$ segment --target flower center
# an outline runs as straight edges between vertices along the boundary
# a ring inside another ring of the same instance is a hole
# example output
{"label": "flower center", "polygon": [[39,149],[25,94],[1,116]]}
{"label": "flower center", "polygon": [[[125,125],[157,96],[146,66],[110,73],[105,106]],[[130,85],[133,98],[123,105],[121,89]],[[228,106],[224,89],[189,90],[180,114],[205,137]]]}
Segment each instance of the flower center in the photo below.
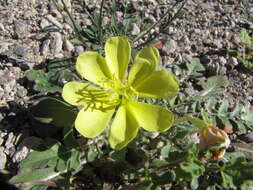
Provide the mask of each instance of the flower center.
{"label": "flower center", "polygon": [[118,79],[114,77],[112,78],[114,79],[108,79],[108,78],[103,80],[103,83],[106,89],[106,91],[113,93],[118,94],[121,99],[135,99],[133,98],[137,97],[137,93],[126,81],[122,82]]}
{"label": "flower center", "polygon": [[127,82],[122,83],[122,82],[114,77],[113,79],[104,79],[102,82],[105,89],[99,89],[98,87],[94,87],[93,85],[88,84],[83,88],[75,92],[80,97],[77,103],[83,104],[87,107],[84,109],[87,109],[105,111],[113,109],[118,105],[125,102],[125,100],[127,100],[137,98],[137,94],[131,86],[127,84]]}

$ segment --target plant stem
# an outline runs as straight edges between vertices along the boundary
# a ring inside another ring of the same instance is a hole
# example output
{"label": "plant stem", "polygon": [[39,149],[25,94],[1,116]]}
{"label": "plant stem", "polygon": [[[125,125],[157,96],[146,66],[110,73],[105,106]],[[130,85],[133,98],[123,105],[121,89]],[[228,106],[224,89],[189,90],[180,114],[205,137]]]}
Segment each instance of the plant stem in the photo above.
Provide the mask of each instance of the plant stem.
{"label": "plant stem", "polygon": [[[177,12],[174,14],[170,20],[170,22],[176,18],[181,11],[185,4],[186,4],[187,0],[185,0],[179,8]],[[166,25],[166,29],[165,27],[161,32],[166,31],[167,30],[169,25],[167,27]]]}
{"label": "plant stem", "polygon": [[[75,32],[77,35],[80,41],[82,41],[83,45],[85,45],[86,41],[84,40],[82,35],[81,35],[79,30],[70,12],[67,7],[65,2],[63,1],[65,0],[61,0],[62,3],[64,7],[64,9],[66,12],[71,21],[74,28]],[[56,3],[55,0],[54,1],[54,3]]]}
{"label": "plant stem", "polygon": [[164,15],[155,23],[148,28],[148,29],[144,31],[136,37],[133,41],[133,42],[137,41],[147,34],[155,27],[159,24],[166,18],[168,13],[169,13],[170,9],[168,9]]}
{"label": "plant stem", "polygon": [[190,121],[188,116],[184,117],[182,117],[174,120],[174,124],[177,123],[181,122]]}
{"label": "plant stem", "polygon": [[176,161],[165,165],[157,168],[155,168],[155,171],[159,173],[165,170],[169,170],[167,169],[172,168],[178,166],[180,163],[188,161],[187,160],[187,158],[183,158],[181,159]]}
{"label": "plant stem", "polygon": [[102,31],[103,31],[102,28],[103,30],[102,24],[103,10],[104,4],[104,0],[101,1],[101,2],[99,19],[99,39],[100,47],[102,47],[103,42]]}
{"label": "plant stem", "polygon": [[[169,19],[169,23],[166,27],[166,28],[163,29],[158,32],[151,34],[150,33],[147,39],[149,39],[145,42],[141,44],[136,47],[137,49],[143,46],[144,46],[155,39],[159,34],[165,31],[166,31],[172,20],[174,20],[178,15],[184,6],[186,4],[187,0],[185,0],[180,7],[176,13]],[[143,32],[145,34],[141,34],[134,39],[133,42],[137,41],[138,40],[144,36],[144,35],[148,34],[151,30],[153,28],[158,24],[164,20],[162,19],[165,19],[170,10],[175,8],[180,2],[176,2],[171,9],[168,9],[164,15],[164,16],[161,17],[158,22],[154,24],[147,30]]]}

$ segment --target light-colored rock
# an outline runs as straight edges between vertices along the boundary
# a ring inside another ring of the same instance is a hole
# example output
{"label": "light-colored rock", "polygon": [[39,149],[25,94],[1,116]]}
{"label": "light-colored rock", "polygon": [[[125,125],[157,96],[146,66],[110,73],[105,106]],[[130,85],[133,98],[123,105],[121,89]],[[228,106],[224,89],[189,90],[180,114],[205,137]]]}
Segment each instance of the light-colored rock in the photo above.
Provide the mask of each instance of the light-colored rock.
{"label": "light-colored rock", "polygon": [[26,96],[27,95],[27,91],[23,86],[19,86],[17,92],[18,97],[20,97],[21,98]]}
{"label": "light-colored rock", "polygon": [[67,39],[64,39],[64,47],[67,51],[72,52],[75,48],[73,44]]}
{"label": "light-colored rock", "polygon": [[28,56],[28,51],[26,47],[27,46],[17,44],[15,45],[14,45],[13,49],[13,53],[17,55],[17,56],[26,57]]}
{"label": "light-colored rock", "polygon": [[5,28],[3,24],[1,22],[0,24],[0,31],[5,31]]}
{"label": "light-colored rock", "polygon": [[51,46],[51,50],[54,55],[59,54],[61,52],[63,44],[63,41],[61,33],[57,32],[53,32],[51,33],[52,39]]}
{"label": "light-colored rock", "polygon": [[175,51],[176,50],[178,50],[179,46],[178,48],[178,44],[175,40],[171,39],[169,40],[165,43],[165,44],[162,49],[167,53],[171,53]]}
{"label": "light-colored rock", "polygon": [[27,38],[28,36],[28,29],[29,27],[26,22],[19,20],[21,21],[16,21],[15,24],[14,28],[15,32],[15,33],[19,39]]}
{"label": "light-colored rock", "polygon": [[40,23],[40,27],[41,29],[45,29],[46,27],[50,26],[50,24],[48,20],[44,18],[42,18]]}
{"label": "light-colored rock", "polygon": [[41,49],[41,54],[45,56],[46,55],[48,54],[49,50],[50,43],[50,39],[47,39],[43,41]]}
{"label": "light-colored rock", "polygon": [[226,59],[222,56],[220,57],[219,58],[219,62],[223,65],[225,65],[227,63]]}
{"label": "light-colored rock", "polygon": [[7,157],[5,153],[4,152],[4,147],[0,147],[0,170],[4,169],[7,162]]}
{"label": "light-colored rock", "polygon": [[56,26],[61,29],[63,28],[62,24],[58,21],[57,20],[56,18],[49,14],[50,15],[46,15],[46,19],[50,22]]}
{"label": "light-colored rock", "polygon": [[26,146],[21,146],[23,147],[18,147],[16,152],[14,154],[12,159],[14,163],[17,163],[21,161],[25,158],[26,158],[28,154],[30,151]]}
{"label": "light-colored rock", "polygon": [[0,53],[2,53],[8,50],[10,45],[12,44],[7,42],[3,42],[1,43],[0,44]]}
{"label": "light-colored rock", "polygon": [[80,46],[76,46],[75,49],[75,53],[78,55],[83,52],[84,52],[84,47],[79,45]]}
{"label": "light-colored rock", "polygon": [[133,28],[131,34],[134,35],[138,35],[140,33],[140,29],[136,23],[133,23],[132,27],[133,25]]}
{"label": "light-colored rock", "polygon": [[237,58],[234,57],[230,57],[228,61],[230,65],[231,64],[234,66],[238,65],[238,61]]}
{"label": "light-colored rock", "polygon": [[8,149],[9,149],[14,146],[15,138],[14,134],[12,133],[14,132],[10,132],[8,135],[8,137],[5,143],[5,148]]}
{"label": "light-colored rock", "polygon": [[41,139],[37,137],[31,136],[26,138],[18,145],[17,150],[13,156],[13,162],[16,163],[21,161],[26,158],[29,153],[33,150],[38,148],[40,144],[41,145],[43,143],[42,139]]}

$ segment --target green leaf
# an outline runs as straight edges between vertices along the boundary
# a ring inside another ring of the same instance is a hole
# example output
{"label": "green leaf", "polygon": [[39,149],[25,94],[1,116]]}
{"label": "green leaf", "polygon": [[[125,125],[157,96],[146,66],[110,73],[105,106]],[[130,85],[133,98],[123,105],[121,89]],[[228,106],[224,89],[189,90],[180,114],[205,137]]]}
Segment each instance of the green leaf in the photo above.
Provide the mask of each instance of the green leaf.
{"label": "green leaf", "polygon": [[199,128],[200,129],[201,129],[207,126],[208,125],[205,121],[189,116],[185,117],[187,118],[187,120],[191,122],[194,126]]}
{"label": "green leaf", "polygon": [[124,149],[117,151],[113,151],[111,154],[111,158],[116,161],[125,161],[126,153],[126,149]]}
{"label": "green leaf", "polygon": [[44,74],[42,71],[31,70],[29,71],[24,75],[29,79],[27,80],[34,81],[35,79],[42,78],[43,78]]}
{"label": "green leaf", "polygon": [[61,172],[56,172],[54,167],[50,167],[48,168],[38,169],[34,169],[30,171],[25,173],[19,174],[10,179],[10,183],[17,184],[22,183],[35,181],[48,180],[53,178],[61,174],[59,173]]}
{"label": "green leaf", "polygon": [[233,49],[229,49],[228,51],[227,49],[228,54],[231,56],[237,57],[238,55],[238,51]]}
{"label": "green leaf", "polygon": [[225,159],[231,161],[232,161],[245,156],[243,153],[239,152],[227,152],[224,156]]}
{"label": "green leaf", "polygon": [[229,84],[228,79],[224,76],[215,76],[208,78],[206,82],[205,82],[200,85],[204,88],[203,89],[200,93],[200,96],[213,96],[218,94],[222,92],[223,92],[224,88],[225,87]]}
{"label": "green leaf", "polygon": [[242,121],[238,120],[232,120],[236,123],[239,133],[237,134],[243,134],[247,133],[247,127]]}
{"label": "green leaf", "polygon": [[253,63],[252,58],[247,58],[249,59],[245,58],[239,58],[239,59],[243,64],[243,65],[245,68],[250,70],[253,69]]}
{"label": "green leaf", "polygon": [[253,163],[251,162],[246,162],[246,159],[243,157],[238,157],[234,159],[231,159],[224,167],[223,171],[221,171],[222,179],[222,185],[227,188],[237,189],[239,187],[243,186],[244,184],[253,185]]}
{"label": "green leaf", "polygon": [[33,152],[29,154],[27,158],[21,162],[20,168],[20,172],[24,173],[25,172],[29,170],[29,171],[33,169],[44,167],[51,161],[55,160],[55,162],[58,157],[59,144],[55,144],[47,150],[43,151],[33,151]]}
{"label": "green leaf", "polygon": [[163,185],[168,184],[173,181],[175,180],[175,174],[172,170],[168,170],[164,173],[160,173],[162,172],[156,173],[151,173],[152,182],[153,182],[155,187]]}
{"label": "green leaf", "polygon": [[162,148],[161,151],[161,155],[163,158],[167,158],[169,154],[169,153],[171,150],[171,146],[172,145],[168,144]]}
{"label": "green leaf", "polygon": [[252,41],[251,40],[251,39],[246,30],[247,29],[243,29],[240,31],[240,35],[239,35],[241,42],[248,46],[251,46]]}
{"label": "green leaf", "polygon": [[232,176],[229,175],[224,172],[221,172],[222,182],[222,186],[227,189],[231,189],[229,188],[235,189],[236,187],[234,183],[233,184],[233,180]]}
{"label": "green leaf", "polygon": [[237,104],[236,105],[236,106],[230,114],[230,117],[233,117],[239,115],[243,108],[243,105],[239,103]]}
{"label": "green leaf", "polygon": [[214,109],[216,102],[217,102],[215,98],[214,97],[210,97],[207,102],[205,108],[209,111],[210,111],[211,113],[212,109]]}
{"label": "green leaf", "polygon": [[68,161],[67,163],[69,156],[70,158],[70,154],[72,153],[68,152],[66,156],[65,154],[64,156],[65,158],[67,156],[67,160],[66,158],[61,159],[63,158],[60,158],[58,159],[56,164],[55,167],[55,171],[62,172],[63,171],[67,171]]}
{"label": "green leaf", "polygon": [[159,167],[164,166],[168,164],[168,162],[163,160],[157,159],[153,159],[151,165],[155,167]]}
{"label": "green leaf", "polygon": [[99,154],[98,152],[93,150],[89,150],[87,157],[87,160],[90,162],[94,161],[98,158]]}
{"label": "green leaf", "polygon": [[84,45],[82,41],[76,38],[71,40],[70,39],[71,43],[73,43],[75,45]]}
{"label": "green leaf", "polygon": [[143,181],[135,185],[130,186],[130,185],[126,187],[122,188],[122,190],[152,190],[153,184],[153,182],[149,181]]}
{"label": "green leaf", "polygon": [[56,59],[50,60],[47,62],[47,66],[48,72],[44,72],[43,70],[32,70],[27,72],[26,75],[27,78],[35,83],[33,87],[35,91],[41,92],[45,94],[50,93],[61,92],[61,89],[64,81],[69,81],[74,77],[73,73],[75,66],[73,58],[70,58],[66,59]]}
{"label": "green leaf", "polygon": [[43,123],[52,124],[58,127],[71,127],[73,124],[75,120],[77,113],[77,112],[76,108],[57,98],[48,97],[40,101],[37,105],[33,106],[32,110],[32,114],[33,118]]}
{"label": "green leaf", "polygon": [[253,190],[253,186],[249,184],[244,184],[242,185],[241,185],[240,189],[243,190]]}
{"label": "green leaf", "polygon": [[47,190],[48,186],[44,185],[35,185],[30,189],[28,190]]}
{"label": "green leaf", "polygon": [[187,153],[186,152],[174,151],[172,153],[171,151],[169,155],[166,159],[166,161],[169,162],[176,162],[181,160],[187,156]]}
{"label": "green leaf", "polygon": [[232,130],[233,126],[230,121],[227,117],[218,116],[218,117],[222,122],[226,129],[227,128]]}
{"label": "green leaf", "polygon": [[187,181],[191,182],[191,186],[195,188],[196,187],[198,186],[198,177],[202,175],[205,171],[205,168],[202,162],[196,159],[192,159],[190,160],[189,160],[180,164],[180,167],[178,167],[173,169],[176,175],[176,180],[181,181]]}
{"label": "green leaf", "polygon": [[241,119],[247,122],[247,124],[252,125],[253,125],[253,112],[249,110],[244,110],[244,113],[241,114]]}
{"label": "green leaf", "polygon": [[209,116],[209,114],[202,109],[201,111],[201,115],[204,121],[205,122],[209,124],[213,123],[212,122]]}
{"label": "green leaf", "polygon": [[244,144],[242,143],[234,143],[233,146],[235,147],[235,151],[240,152],[241,152],[245,155],[247,159],[252,161],[253,159],[253,143]]}
{"label": "green leaf", "polygon": [[69,173],[65,173],[60,175],[55,178],[54,177],[54,181],[56,181],[58,186],[62,188],[59,189],[65,190],[69,190],[71,189],[70,185],[71,186],[72,179],[71,179],[73,175],[71,175],[71,172],[67,172]]}
{"label": "green leaf", "polygon": [[208,190],[217,190],[217,186],[215,185],[210,185],[212,186],[208,186],[207,189]]}
{"label": "green leaf", "polygon": [[[67,172],[68,167],[67,166],[67,162],[74,159],[69,159],[71,158],[70,157],[74,151],[72,150],[67,150],[62,147],[57,143],[48,149],[44,151],[33,151],[33,152],[29,154],[27,158],[21,162],[20,167],[18,174],[11,179],[12,184],[13,183],[22,183],[41,180],[46,180],[51,179],[63,173]],[[72,167],[77,165],[77,163],[69,163]]]}
{"label": "green leaf", "polygon": [[74,136],[74,128],[71,126],[66,126],[68,127],[64,127],[63,132],[63,138],[64,146],[69,149],[70,149],[78,147],[78,144],[77,140]]}
{"label": "green leaf", "polygon": [[205,70],[204,66],[201,64],[199,59],[195,58],[191,60],[186,63],[187,68],[188,70],[187,74],[188,76],[197,77],[202,76],[202,74],[200,72]]}
{"label": "green leaf", "polygon": [[195,159],[191,161],[190,161],[180,164],[180,168],[185,172],[189,174],[192,178],[191,179],[195,178],[193,177],[198,177],[203,174],[203,173],[205,170],[205,168],[201,161],[200,161],[196,159]]}
{"label": "green leaf", "polygon": [[226,117],[228,112],[229,103],[228,100],[224,99],[226,100],[223,100],[221,105],[220,106],[218,110],[218,114],[219,116],[223,116]]}
{"label": "green leaf", "polygon": [[81,166],[80,163],[80,158],[81,154],[80,152],[76,150],[72,150],[71,156],[69,162],[70,164],[69,165],[70,169],[76,170]]}

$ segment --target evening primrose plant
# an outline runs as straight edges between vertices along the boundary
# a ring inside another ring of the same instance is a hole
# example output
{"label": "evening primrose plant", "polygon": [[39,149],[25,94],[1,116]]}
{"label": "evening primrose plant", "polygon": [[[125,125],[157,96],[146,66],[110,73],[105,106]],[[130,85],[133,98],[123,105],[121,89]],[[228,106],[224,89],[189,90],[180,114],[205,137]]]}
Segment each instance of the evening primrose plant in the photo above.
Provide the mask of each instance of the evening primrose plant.
{"label": "evening primrose plant", "polygon": [[[242,187],[252,180],[253,174],[252,162],[248,162],[241,152],[230,152],[234,144],[222,128],[226,129],[222,124],[215,121],[214,116],[230,119],[243,113],[238,107],[233,110],[228,109],[230,105],[225,101],[217,108],[216,104],[204,103],[201,98],[217,97],[227,84],[221,76],[211,77],[202,85],[203,89],[195,96],[184,95],[183,85],[180,93],[178,91],[178,82],[173,76],[162,70],[157,69],[160,59],[158,50],[151,46],[141,49],[132,60],[130,43],[124,37],[112,37],[105,42],[105,58],[95,52],[88,51],[80,54],[75,65],[77,71],[84,80],[75,82],[73,78],[63,85],[62,96],[50,97],[42,99],[32,107],[31,112],[34,122],[34,131],[43,139],[39,146],[22,161],[17,174],[11,178],[10,183],[24,185],[47,190],[49,186],[67,190],[73,187],[84,189],[103,189],[107,183],[114,189],[144,189],[148,190],[165,187],[169,184],[173,184],[173,188],[182,189],[187,186],[191,189],[237,189],[233,187]],[[188,74],[195,79],[199,77],[204,69],[195,62],[190,62],[187,67],[192,72],[182,72],[183,77]],[[251,126],[252,116],[248,114],[243,116],[241,120]],[[245,147],[245,144],[239,145],[245,151],[252,152],[251,146]],[[81,135],[87,138],[77,138],[75,127]],[[108,136],[109,141],[101,135],[104,130]],[[160,135],[152,134],[148,132],[161,132],[168,131]],[[127,146],[138,134],[138,139]],[[113,150],[107,147],[108,141]]]}
{"label": "evening primrose plant", "polygon": [[173,113],[164,107],[153,105],[138,101],[139,98],[164,98],[174,96],[178,90],[178,83],[175,77],[162,70],[156,70],[160,60],[158,49],[150,46],[144,48],[138,52],[133,61],[132,67],[128,73],[127,71],[131,58],[131,47],[128,41],[122,37],[110,37],[105,44],[105,57],[102,56],[95,52],[88,51],[80,54],[76,63],[76,70],[87,82],[74,81],[66,83],[63,88],[62,96],[65,101],[72,105],[78,106],[82,106],[75,121],[75,127],[79,133],[88,138],[92,138],[96,137],[102,133],[110,122],[112,120],[109,131],[109,142],[112,148],[119,150],[123,148],[136,137],[139,127],[151,132],[163,132],[167,130],[172,126],[174,119]]}

